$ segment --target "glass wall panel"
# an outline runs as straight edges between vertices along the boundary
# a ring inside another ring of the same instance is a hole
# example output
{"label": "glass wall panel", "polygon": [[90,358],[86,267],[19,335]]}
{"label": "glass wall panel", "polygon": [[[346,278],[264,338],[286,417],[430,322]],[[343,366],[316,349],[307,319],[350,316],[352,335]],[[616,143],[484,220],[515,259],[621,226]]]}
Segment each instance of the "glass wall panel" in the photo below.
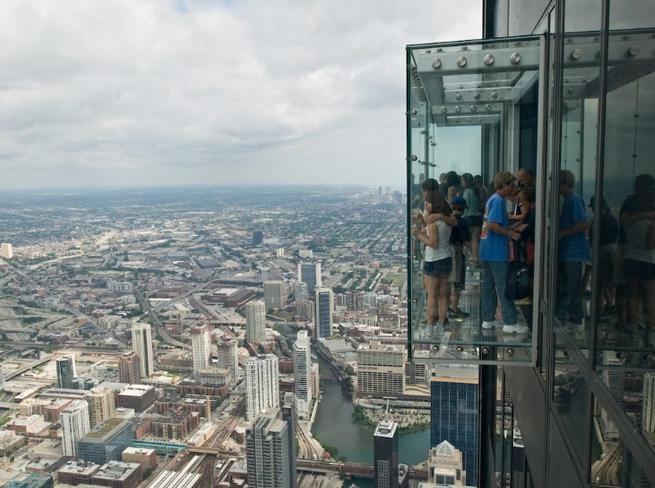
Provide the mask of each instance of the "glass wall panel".
{"label": "glass wall panel", "polygon": [[[561,139],[559,180],[558,253],[555,306],[555,325],[569,333],[580,347],[588,348],[590,344],[591,264],[591,248],[590,235],[591,219],[588,206],[596,187],[598,88],[600,69],[600,44],[598,35],[589,33],[580,34],[567,31],[564,35],[561,63],[563,76],[561,92]],[[565,25],[567,29],[579,27],[579,23],[570,20],[578,17],[579,2],[569,0],[564,5]],[[585,29],[599,32],[601,24],[600,8],[591,8],[586,12]]]}
{"label": "glass wall panel", "polygon": [[[599,239],[600,249],[597,289],[598,296],[597,363],[602,368],[610,358],[624,357],[627,364],[652,370],[655,366],[655,239],[655,111],[655,30],[638,32],[616,31],[633,21],[632,2],[611,2],[610,29],[608,52],[603,188],[602,201],[591,210],[599,212],[599,230],[593,234]],[[654,20],[651,14],[649,22]]]}

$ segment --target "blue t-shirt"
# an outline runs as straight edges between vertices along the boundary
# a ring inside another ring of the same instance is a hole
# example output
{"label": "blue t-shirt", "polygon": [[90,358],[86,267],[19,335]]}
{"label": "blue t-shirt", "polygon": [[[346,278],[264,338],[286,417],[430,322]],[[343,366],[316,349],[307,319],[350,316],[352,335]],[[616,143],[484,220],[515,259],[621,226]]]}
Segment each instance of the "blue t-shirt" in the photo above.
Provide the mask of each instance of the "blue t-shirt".
{"label": "blue t-shirt", "polygon": [[[559,248],[558,252],[560,261],[587,261],[590,255],[588,239],[585,231],[577,234],[565,236],[559,240]],[[561,230],[569,229],[579,223],[588,221],[586,216],[584,199],[574,193],[565,197],[560,215],[559,228]]]}
{"label": "blue t-shirt", "polygon": [[508,236],[489,231],[488,226],[489,223],[496,223],[505,228],[509,228],[509,221],[507,212],[505,199],[495,192],[488,200],[486,204],[480,239],[480,248],[479,252],[481,261],[503,261],[507,262],[509,258],[509,238]]}

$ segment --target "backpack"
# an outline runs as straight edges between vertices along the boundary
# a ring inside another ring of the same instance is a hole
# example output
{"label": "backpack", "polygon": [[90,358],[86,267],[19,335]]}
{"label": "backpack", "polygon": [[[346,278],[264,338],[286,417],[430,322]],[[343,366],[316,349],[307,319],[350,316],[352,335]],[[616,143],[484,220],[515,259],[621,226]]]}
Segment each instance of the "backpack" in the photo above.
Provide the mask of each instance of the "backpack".
{"label": "backpack", "polygon": [[457,221],[457,225],[453,226],[451,230],[451,234],[449,242],[454,245],[462,245],[463,243],[471,240],[471,234],[468,222],[458,215],[456,215]]}

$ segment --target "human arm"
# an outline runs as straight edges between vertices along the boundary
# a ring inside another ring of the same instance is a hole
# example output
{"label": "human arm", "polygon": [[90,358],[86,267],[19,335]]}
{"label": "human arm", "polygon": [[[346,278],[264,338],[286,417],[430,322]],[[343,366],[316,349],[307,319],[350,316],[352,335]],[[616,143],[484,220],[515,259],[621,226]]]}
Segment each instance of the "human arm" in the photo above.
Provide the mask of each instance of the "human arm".
{"label": "human arm", "polygon": [[620,220],[622,225],[629,225],[634,223],[640,220],[655,220],[655,211],[642,211],[638,212],[625,212],[620,215]]}
{"label": "human arm", "polygon": [[415,228],[413,232],[414,236],[418,238],[423,243],[428,246],[436,249],[438,245],[438,231],[436,223],[428,225],[430,231],[429,236],[426,228],[426,232],[421,231]]}
{"label": "human arm", "polygon": [[565,201],[563,210],[561,224],[565,228],[560,228],[558,234],[560,239],[569,236],[576,235],[587,232],[590,225],[585,212],[584,201],[578,197],[567,197],[567,200]]}
{"label": "human arm", "polygon": [[457,225],[457,218],[453,214],[447,215],[440,213],[435,213],[429,215],[425,220],[426,225],[431,225],[429,224],[435,223],[440,220],[452,227],[453,226]]}
{"label": "human arm", "polygon": [[487,230],[491,232],[510,237],[512,239],[517,241],[520,237],[520,233],[510,228],[503,227],[503,226],[495,222],[487,222]]}
{"label": "human arm", "polygon": [[575,235],[586,232],[589,227],[589,222],[579,222],[571,227],[564,229],[559,230],[559,238],[561,238],[572,235]]}

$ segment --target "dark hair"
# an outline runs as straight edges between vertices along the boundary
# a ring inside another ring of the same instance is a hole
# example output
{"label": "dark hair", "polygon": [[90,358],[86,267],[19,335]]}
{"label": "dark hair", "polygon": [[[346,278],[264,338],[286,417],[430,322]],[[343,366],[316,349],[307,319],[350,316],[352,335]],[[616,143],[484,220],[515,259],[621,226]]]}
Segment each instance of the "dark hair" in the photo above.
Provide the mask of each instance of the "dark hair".
{"label": "dark hair", "polygon": [[535,192],[533,188],[531,187],[526,187],[521,190],[519,194],[519,198],[520,198],[522,194],[526,200],[530,203],[534,203],[536,199],[535,196]]}
{"label": "dark hair", "polygon": [[460,181],[460,179],[458,175],[455,171],[449,171],[446,176],[446,180],[448,187],[455,186],[455,187],[459,187]]}
{"label": "dark hair", "polygon": [[478,185],[482,185],[483,183],[482,176],[480,175],[475,175],[473,178],[474,182]]}
{"label": "dark hair", "polygon": [[644,173],[637,176],[635,179],[634,185],[635,193],[638,193],[646,191],[650,189],[655,188],[655,179],[652,175]]}
{"label": "dark hair", "polygon": [[450,215],[451,209],[446,199],[443,194],[439,191],[433,191],[428,194],[428,201],[431,205],[431,213],[441,213],[446,215]]}
{"label": "dark hair", "polygon": [[481,205],[483,204],[482,199],[481,190],[479,186],[475,182],[473,176],[469,173],[464,173],[461,178],[462,180],[463,186],[466,190],[466,188],[471,189]]}
{"label": "dark hair", "polygon": [[422,191],[428,192],[437,191],[439,187],[439,184],[437,180],[433,178],[428,178],[421,183],[421,187]]}

